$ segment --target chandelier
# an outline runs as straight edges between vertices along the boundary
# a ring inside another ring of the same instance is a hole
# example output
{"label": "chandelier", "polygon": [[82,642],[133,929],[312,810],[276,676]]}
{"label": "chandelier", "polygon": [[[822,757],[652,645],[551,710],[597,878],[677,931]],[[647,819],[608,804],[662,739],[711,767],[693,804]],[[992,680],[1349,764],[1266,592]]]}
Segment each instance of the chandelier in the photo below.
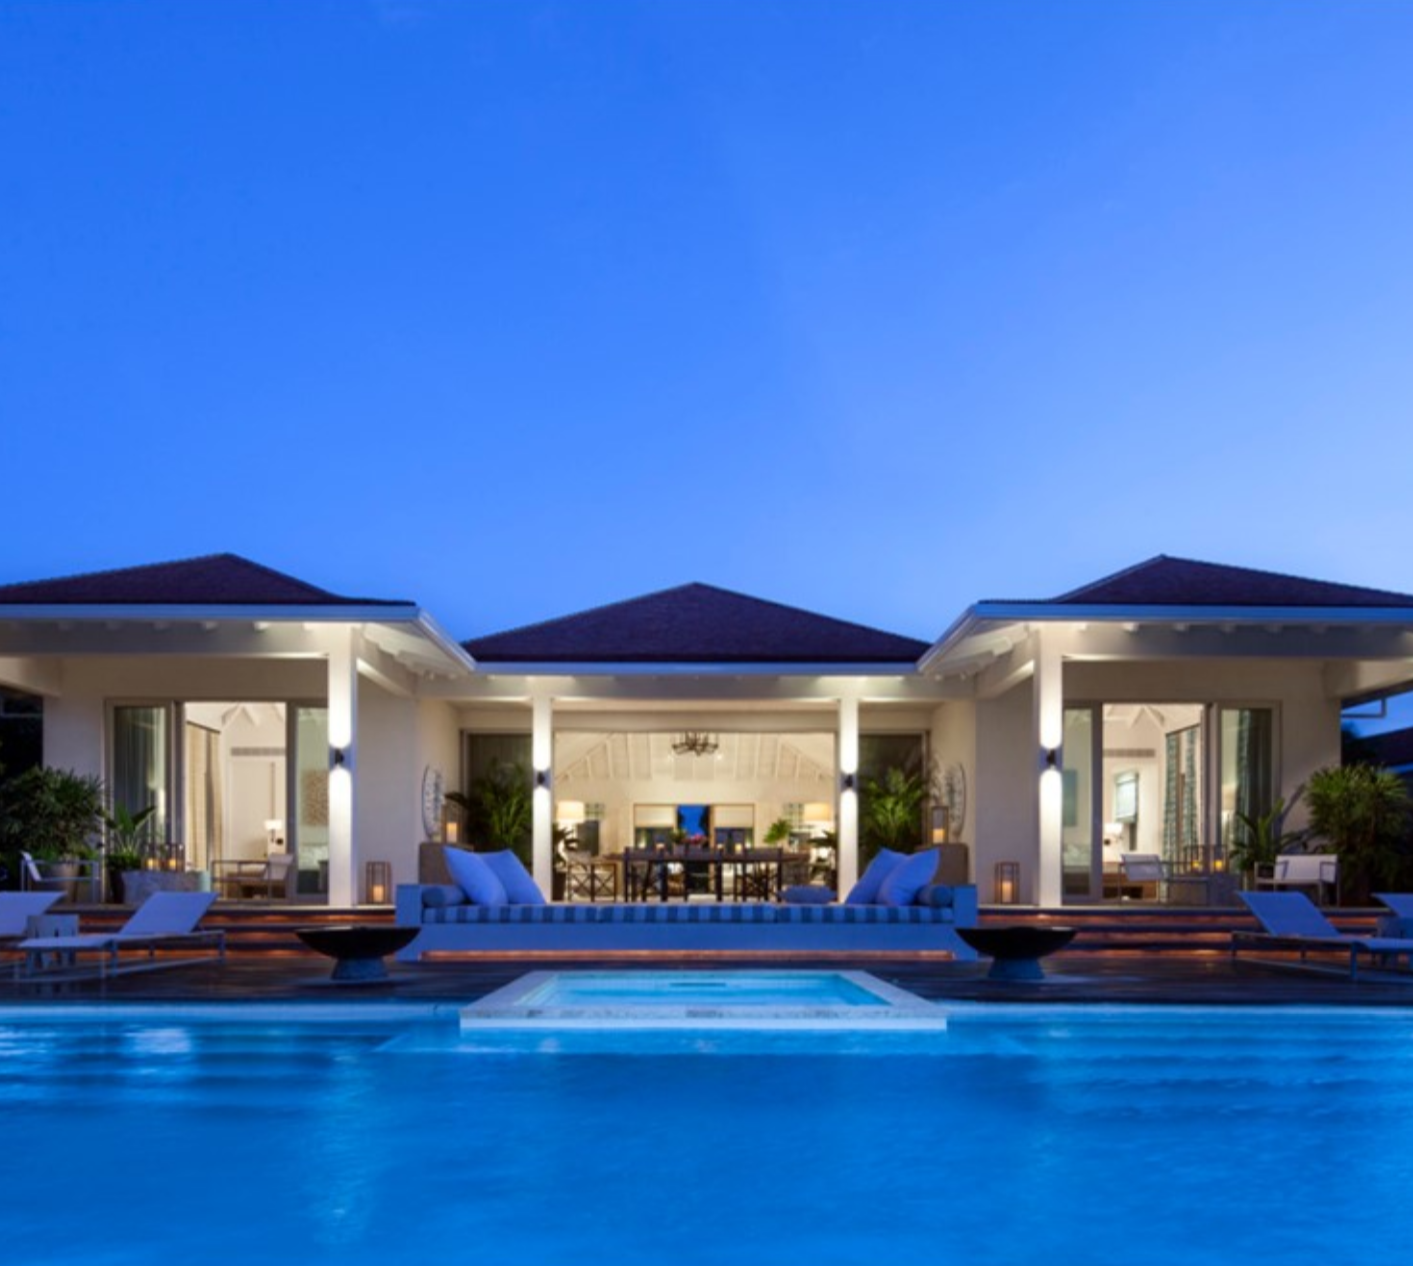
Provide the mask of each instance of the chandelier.
{"label": "chandelier", "polygon": [[675,755],[707,756],[716,755],[720,745],[716,735],[704,732],[686,732],[674,739],[672,746]]}

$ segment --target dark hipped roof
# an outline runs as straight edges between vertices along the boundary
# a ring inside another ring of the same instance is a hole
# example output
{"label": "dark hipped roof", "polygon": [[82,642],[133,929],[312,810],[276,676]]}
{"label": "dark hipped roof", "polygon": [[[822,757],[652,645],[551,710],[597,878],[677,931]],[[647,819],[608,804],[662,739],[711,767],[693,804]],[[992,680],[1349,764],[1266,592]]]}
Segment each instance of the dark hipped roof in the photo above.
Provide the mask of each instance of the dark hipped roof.
{"label": "dark hipped roof", "polygon": [[1413,728],[1405,728],[1380,734],[1363,736],[1359,742],[1368,749],[1379,762],[1388,767],[1395,768],[1413,766]]}
{"label": "dark hipped roof", "polygon": [[392,601],[340,596],[233,554],[225,553],[169,562],[0,586],[0,605],[239,605],[262,606],[299,605],[411,605]]}
{"label": "dark hipped roof", "polygon": [[478,662],[557,663],[678,663],[913,664],[928,647],[924,642],[706,585],[693,583],[528,626],[468,641],[463,645]]}
{"label": "dark hipped roof", "polygon": [[1371,588],[1299,578],[1282,574],[1160,555],[1051,600],[1054,604],[1073,605],[1320,607],[1413,607],[1413,596]]}

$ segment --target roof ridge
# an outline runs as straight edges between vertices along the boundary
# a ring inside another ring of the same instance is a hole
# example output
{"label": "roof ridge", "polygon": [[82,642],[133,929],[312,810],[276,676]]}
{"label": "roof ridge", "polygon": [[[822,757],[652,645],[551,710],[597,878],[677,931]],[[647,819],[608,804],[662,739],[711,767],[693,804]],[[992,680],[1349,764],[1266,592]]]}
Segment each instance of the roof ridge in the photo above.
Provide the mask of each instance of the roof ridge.
{"label": "roof ridge", "polygon": [[[229,550],[199,555],[4,583],[0,585],[0,602],[9,600],[8,595],[52,588],[66,591],[101,588],[106,585],[141,590],[180,577],[182,584],[200,587],[203,579],[213,575],[246,590],[270,589],[273,582],[281,592],[281,596],[271,600],[279,606],[304,601],[322,604],[410,605],[404,600],[377,599],[340,594]],[[123,603],[162,600],[124,597],[113,600]],[[13,600],[27,603],[41,600],[24,596]],[[230,600],[219,596],[206,600],[222,604]],[[62,596],[52,600],[66,602],[73,600]]]}
{"label": "roof ridge", "polygon": [[71,581],[93,579],[190,563],[206,562],[224,558],[234,558],[244,562],[250,561],[228,552],[214,552],[207,554],[185,558],[122,566],[6,582],[0,585],[0,591],[14,587],[60,583]]}
{"label": "roof ridge", "polygon": [[[293,583],[327,597],[334,598],[345,597],[295,576],[238,554],[227,551],[215,555],[203,556],[207,558],[229,559],[243,564],[285,581]],[[203,561],[202,557],[180,561]]]}
{"label": "roof ridge", "polygon": [[[1342,592],[1353,605],[1378,605],[1383,602],[1403,607],[1413,602],[1413,595],[1389,589],[1351,582],[1326,580],[1286,571],[1165,554],[1159,554],[1072,589],[1054,598],[1039,600],[1048,605],[1078,605],[1095,600],[1093,595],[1142,577],[1137,583],[1143,585],[1149,572],[1158,580],[1171,579],[1172,571],[1186,569],[1210,578],[1209,584],[1225,580],[1228,584],[1245,582],[1268,590],[1281,584],[1333,595]],[[1251,606],[1270,605],[1269,601],[1244,603]],[[1148,605],[1156,601],[1149,597],[1136,600]],[[1298,599],[1291,599],[1288,605],[1302,605]],[[1102,597],[1100,601],[1115,600]],[[1310,599],[1319,605],[1318,599]]]}
{"label": "roof ridge", "polygon": [[1063,602],[1068,600],[1074,595],[1119,580],[1145,568],[1164,561],[1197,562],[1202,560],[1181,559],[1161,553],[1120,569],[1110,574],[1089,581],[1046,601]]}
{"label": "roof ridge", "polygon": [[474,643],[527,633],[563,622],[601,614],[620,607],[635,605],[672,594],[704,590],[788,613],[805,615],[870,634],[879,634],[927,646],[926,640],[761,597],[702,581],[690,581],[533,622],[465,639],[460,643],[465,648],[470,648]]}
{"label": "roof ridge", "polygon": [[926,642],[926,640],[897,632],[823,613],[810,610],[806,608],[756,596],[714,585],[696,582],[697,587],[709,589],[787,612],[804,613],[818,619],[823,619],[868,633],[879,633],[894,637],[917,642]]}
{"label": "roof ridge", "polygon": [[602,613],[626,605],[647,600],[694,587],[699,582],[689,582],[684,584],[670,586],[632,597],[599,604],[556,616],[549,617],[508,628],[495,630],[462,640],[461,645],[466,647],[475,642],[528,632],[564,621]]}

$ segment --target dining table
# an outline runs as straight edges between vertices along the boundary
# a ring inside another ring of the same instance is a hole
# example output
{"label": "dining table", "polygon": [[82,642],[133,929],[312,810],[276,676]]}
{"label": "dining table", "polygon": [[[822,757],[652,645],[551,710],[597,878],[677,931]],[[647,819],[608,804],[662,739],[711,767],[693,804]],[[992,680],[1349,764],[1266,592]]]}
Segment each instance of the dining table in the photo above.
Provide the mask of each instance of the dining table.
{"label": "dining table", "polygon": [[780,892],[784,850],[780,848],[736,848],[679,845],[674,846],[629,848],[623,854],[625,894],[629,901],[647,901],[655,895],[662,901],[672,900],[674,867],[680,867],[683,880],[679,893],[684,901],[690,896],[687,877],[694,872],[707,872],[708,888],[719,902],[726,900],[728,871],[732,874],[731,894],[734,900],[774,900]]}

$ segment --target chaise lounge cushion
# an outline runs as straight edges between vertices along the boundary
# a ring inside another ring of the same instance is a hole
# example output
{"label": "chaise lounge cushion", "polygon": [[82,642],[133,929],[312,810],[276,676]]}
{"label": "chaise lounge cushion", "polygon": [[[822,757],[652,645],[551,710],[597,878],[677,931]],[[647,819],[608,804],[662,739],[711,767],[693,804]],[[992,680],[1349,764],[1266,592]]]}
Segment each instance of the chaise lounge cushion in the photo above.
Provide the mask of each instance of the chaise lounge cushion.
{"label": "chaise lounge cushion", "polygon": [[446,861],[453,878],[472,904],[487,906],[503,905],[507,903],[507,893],[501,880],[481,856],[455,848],[446,848],[445,853]]}
{"label": "chaise lounge cushion", "polygon": [[905,860],[905,855],[886,849],[880,849],[853,887],[845,899],[844,905],[871,905],[877,903],[879,891],[884,881],[891,872]]}
{"label": "chaise lounge cushion", "polygon": [[937,868],[938,854],[936,849],[926,849],[906,857],[888,873],[880,887],[878,898],[879,903],[888,906],[908,906],[914,904],[923,890],[929,885]]}
{"label": "chaise lounge cushion", "polygon": [[545,905],[545,897],[534,880],[515,853],[509,850],[477,854],[504,886],[507,901],[512,904]]}

